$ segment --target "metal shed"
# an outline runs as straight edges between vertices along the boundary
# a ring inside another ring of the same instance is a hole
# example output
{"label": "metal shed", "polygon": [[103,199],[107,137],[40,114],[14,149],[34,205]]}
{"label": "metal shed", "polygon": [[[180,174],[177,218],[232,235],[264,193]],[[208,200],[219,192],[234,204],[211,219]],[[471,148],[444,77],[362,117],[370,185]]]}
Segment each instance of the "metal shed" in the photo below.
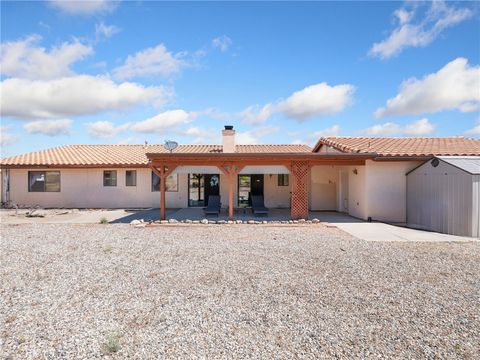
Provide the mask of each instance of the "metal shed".
{"label": "metal shed", "polygon": [[407,222],[409,226],[427,230],[462,236],[480,237],[480,156],[438,156],[424,163],[407,174]]}

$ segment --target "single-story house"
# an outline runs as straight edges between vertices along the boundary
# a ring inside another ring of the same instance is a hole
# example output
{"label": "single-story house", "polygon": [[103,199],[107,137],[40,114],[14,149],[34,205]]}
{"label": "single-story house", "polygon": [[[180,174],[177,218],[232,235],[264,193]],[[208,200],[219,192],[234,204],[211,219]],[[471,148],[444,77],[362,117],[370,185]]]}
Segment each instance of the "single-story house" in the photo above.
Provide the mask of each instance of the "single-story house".
{"label": "single-story house", "polygon": [[210,195],[220,195],[223,208],[228,209],[229,217],[234,217],[235,209],[251,206],[251,195],[263,195],[266,206],[272,208],[290,208],[292,218],[307,218],[309,210],[324,210],[344,212],[358,218],[403,223],[407,222],[407,173],[424,162],[436,156],[480,156],[480,140],[461,137],[439,138],[377,138],[355,137],[321,137],[313,149],[305,145],[236,145],[234,128],[227,125],[222,132],[223,140],[221,145],[180,145],[171,152],[162,145],[69,145],[2,159],[1,164],[3,181],[2,202],[22,206],[89,208],[147,208],[160,206],[161,216],[165,217],[165,208],[204,207]]}

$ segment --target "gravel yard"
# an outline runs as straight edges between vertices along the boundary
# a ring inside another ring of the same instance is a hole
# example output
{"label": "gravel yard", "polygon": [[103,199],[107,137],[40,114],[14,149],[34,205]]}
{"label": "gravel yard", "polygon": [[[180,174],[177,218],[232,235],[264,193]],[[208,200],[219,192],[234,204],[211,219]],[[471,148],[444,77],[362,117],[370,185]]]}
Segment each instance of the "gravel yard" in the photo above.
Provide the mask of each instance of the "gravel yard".
{"label": "gravel yard", "polygon": [[0,281],[0,358],[23,359],[86,358],[279,358],[383,357],[398,358],[480,358],[480,242],[369,242],[357,239],[337,229],[314,225],[284,226],[242,225],[166,226],[135,228],[128,225],[6,224],[1,226]]}

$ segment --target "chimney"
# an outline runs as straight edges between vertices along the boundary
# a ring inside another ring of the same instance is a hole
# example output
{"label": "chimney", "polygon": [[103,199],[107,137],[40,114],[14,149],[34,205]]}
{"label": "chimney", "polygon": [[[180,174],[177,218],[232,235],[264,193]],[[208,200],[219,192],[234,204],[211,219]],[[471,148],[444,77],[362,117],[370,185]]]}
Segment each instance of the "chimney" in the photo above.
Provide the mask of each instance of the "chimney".
{"label": "chimney", "polygon": [[233,130],[233,126],[231,125],[225,125],[225,129],[223,131],[222,129],[223,147],[223,153],[234,153],[236,149],[235,148],[235,130]]}

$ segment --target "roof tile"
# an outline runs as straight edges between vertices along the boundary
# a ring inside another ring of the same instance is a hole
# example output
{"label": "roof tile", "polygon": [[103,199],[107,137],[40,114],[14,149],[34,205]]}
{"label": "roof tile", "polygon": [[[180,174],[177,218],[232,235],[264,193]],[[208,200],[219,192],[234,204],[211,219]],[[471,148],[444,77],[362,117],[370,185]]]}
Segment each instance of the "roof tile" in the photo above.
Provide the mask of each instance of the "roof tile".
{"label": "roof tile", "polygon": [[[5,166],[121,166],[146,166],[148,160],[145,153],[169,153],[162,144],[153,144],[150,145],[68,145],[20,155],[2,159],[0,165]],[[237,145],[237,153],[311,153],[311,147],[304,145]],[[217,153],[222,152],[222,145],[179,145],[174,151],[174,153],[190,153],[194,154],[207,153]]]}
{"label": "roof tile", "polygon": [[480,139],[474,139],[461,137],[427,138],[390,138],[356,137],[322,137],[314,147],[314,151],[318,151],[322,145],[329,146],[346,153],[375,153],[382,157],[399,157],[404,156],[417,157],[429,156],[480,155]]}

